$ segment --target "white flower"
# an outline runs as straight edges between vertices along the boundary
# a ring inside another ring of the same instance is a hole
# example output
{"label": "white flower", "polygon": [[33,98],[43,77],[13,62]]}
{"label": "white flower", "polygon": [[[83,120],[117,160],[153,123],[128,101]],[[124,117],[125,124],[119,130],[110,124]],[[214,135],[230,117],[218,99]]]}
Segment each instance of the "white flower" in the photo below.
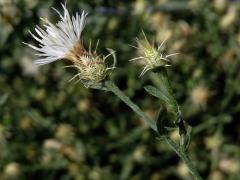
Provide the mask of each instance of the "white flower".
{"label": "white flower", "polygon": [[45,22],[44,26],[46,29],[44,30],[37,25],[35,29],[37,35],[35,35],[29,31],[33,38],[39,42],[39,46],[34,46],[30,44],[24,43],[40,53],[36,54],[39,58],[35,62],[35,64],[40,65],[48,64],[57,60],[65,58],[70,60],[75,61],[76,59],[70,57],[73,51],[77,51],[79,56],[86,51],[82,45],[81,38],[81,34],[85,26],[87,13],[83,11],[80,16],[77,12],[76,15],[71,17],[70,16],[65,4],[61,4],[64,10],[63,16],[59,11],[54,8],[53,9],[57,12],[61,19],[56,25],[53,24],[46,19],[40,18]]}
{"label": "white flower", "polygon": [[[81,38],[81,34],[85,26],[87,13],[83,11],[80,16],[77,12],[75,16],[70,17],[69,13],[65,5],[61,4],[64,10],[64,14],[62,16],[57,10],[53,8],[59,15],[61,19],[56,25],[53,24],[46,19],[41,19],[45,22],[44,26],[47,30],[44,30],[38,26],[35,29],[37,36],[30,32],[33,38],[39,42],[39,47],[34,46],[30,44],[24,43],[40,53],[36,54],[39,58],[34,63],[38,65],[42,65],[50,63],[60,59],[66,59],[71,61],[74,64],[66,67],[75,67],[79,71],[70,81],[76,78],[84,83],[84,80],[96,82],[99,82],[105,79],[108,74],[108,71],[114,69],[116,63],[115,52],[111,50],[108,51],[111,53],[106,56],[101,56],[96,53],[98,42],[94,51],[91,50],[91,44],[89,45],[89,49],[90,50],[86,51],[82,43]],[[112,55],[114,62],[112,67],[106,67],[105,60]]]}

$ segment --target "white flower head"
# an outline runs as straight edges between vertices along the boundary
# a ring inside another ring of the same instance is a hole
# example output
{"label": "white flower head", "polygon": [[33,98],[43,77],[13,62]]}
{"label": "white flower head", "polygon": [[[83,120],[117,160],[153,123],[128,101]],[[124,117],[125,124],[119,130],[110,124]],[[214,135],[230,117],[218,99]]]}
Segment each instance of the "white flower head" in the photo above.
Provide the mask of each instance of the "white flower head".
{"label": "white flower head", "polygon": [[60,59],[66,58],[67,54],[76,46],[83,51],[83,47],[81,43],[81,34],[85,26],[87,13],[83,11],[80,16],[77,12],[76,15],[71,17],[65,5],[61,4],[64,10],[64,14],[62,16],[59,11],[53,8],[59,15],[61,19],[56,25],[53,24],[46,19],[42,18],[41,19],[44,23],[45,30],[36,25],[35,32],[36,30],[36,35],[29,31],[33,38],[39,42],[39,47],[34,46],[30,44],[26,44],[40,53],[36,54],[39,58],[34,62],[38,65],[42,65],[47,64]]}
{"label": "white flower head", "polygon": [[137,49],[139,53],[139,57],[134,58],[129,61],[141,60],[143,62],[144,66],[144,68],[141,73],[140,76],[142,76],[148,71],[155,68],[160,67],[164,67],[171,66],[171,62],[169,58],[170,57],[178,54],[180,53],[167,54],[166,56],[163,52],[163,46],[165,42],[164,40],[156,49],[153,44],[152,46],[150,43],[147,39],[144,32],[143,31],[144,39],[145,40],[138,40],[137,38],[137,47],[133,46],[133,47]]}
{"label": "white flower head", "polygon": [[[23,43],[30,47],[39,52],[36,54],[39,58],[38,57],[34,64],[40,65],[44,65],[61,59],[65,59],[70,60],[74,65],[70,67],[76,67],[80,72],[75,77],[79,77],[80,80],[84,79],[85,80],[102,81],[106,76],[106,71],[114,68],[107,68],[103,69],[105,66],[105,62],[104,62],[106,58],[102,58],[96,54],[96,49],[94,52],[86,51],[82,43],[81,36],[83,30],[85,26],[87,14],[83,10],[80,14],[76,12],[76,15],[71,17],[66,7],[66,4],[61,4],[64,11],[63,16],[59,11],[54,8],[53,9],[60,17],[60,21],[55,25],[46,19],[42,18],[41,19],[44,23],[45,30],[36,25],[36,29],[35,27],[36,35],[34,35],[30,30],[29,32],[33,38],[39,42],[39,46],[35,46],[27,43]],[[95,73],[91,67],[97,70],[100,66],[100,73]]]}

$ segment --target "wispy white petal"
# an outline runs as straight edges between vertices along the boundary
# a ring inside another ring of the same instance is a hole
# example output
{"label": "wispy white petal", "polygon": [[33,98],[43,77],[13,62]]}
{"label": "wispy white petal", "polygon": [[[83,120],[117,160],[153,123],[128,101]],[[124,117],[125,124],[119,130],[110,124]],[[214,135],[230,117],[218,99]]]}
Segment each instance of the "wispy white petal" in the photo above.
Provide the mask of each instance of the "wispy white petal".
{"label": "wispy white petal", "polygon": [[40,45],[36,46],[27,43],[23,43],[35,50],[39,52],[35,54],[39,57],[34,64],[41,65],[48,64],[64,57],[76,44],[80,42],[81,34],[85,26],[86,22],[87,12],[86,14],[83,10],[82,14],[76,13],[76,15],[71,17],[66,7],[66,4],[61,4],[63,8],[63,14],[54,8],[52,8],[60,17],[59,23],[53,24],[46,19],[42,19],[44,26],[45,30],[36,25],[35,32],[37,34],[33,34],[30,30],[29,33]]}

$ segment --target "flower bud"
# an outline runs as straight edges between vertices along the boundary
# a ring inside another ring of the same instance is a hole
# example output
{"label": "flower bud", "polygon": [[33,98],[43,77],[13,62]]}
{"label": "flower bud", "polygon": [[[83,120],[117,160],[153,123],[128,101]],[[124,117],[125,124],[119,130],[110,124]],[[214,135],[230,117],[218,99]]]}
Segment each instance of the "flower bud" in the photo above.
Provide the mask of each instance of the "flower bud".
{"label": "flower bud", "polygon": [[170,66],[170,61],[169,57],[176,55],[177,53],[166,55],[163,54],[162,49],[163,45],[165,41],[164,41],[156,48],[152,45],[149,42],[146,37],[144,33],[143,34],[145,39],[140,41],[141,40],[137,40],[138,47],[135,48],[137,48],[139,53],[139,57],[131,59],[130,61],[138,60],[142,60],[143,65],[144,63],[144,68],[141,73],[140,76],[144,75],[147,71],[160,67],[163,67]]}
{"label": "flower bud", "polygon": [[75,62],[75,66],[79,71],[79,73],[77,75],[80,79],[92,81],[97,82],[99,82],[105,79],[107,75],[107,68],[105,64],[103,59],[101,57],[94,53],[95,54],[89,53],[85,53],[81,56],[80,57],[81,61],[77,61]]}

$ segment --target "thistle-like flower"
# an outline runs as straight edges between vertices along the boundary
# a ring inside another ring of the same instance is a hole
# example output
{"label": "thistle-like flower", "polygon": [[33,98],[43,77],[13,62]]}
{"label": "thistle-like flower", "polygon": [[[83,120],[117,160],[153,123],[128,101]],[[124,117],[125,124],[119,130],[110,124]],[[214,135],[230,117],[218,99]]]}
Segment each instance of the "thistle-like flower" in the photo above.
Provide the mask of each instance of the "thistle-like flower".
{"label": "thistle-like flower", "polygon": [[55,25],[46,19],[40,18],[44,23],[45,31],[37,25],[35,29],[37,35],[34,35],[30,30],[29,32],[33,38],[39,42],[39,47],[27,43],[23,43],[40,53],[35,54],[40,57],[35,61],[35,64],[40,65],[44,65],[61,59],[65,59],[70,60],[74,65],[66,67],[75,67],[80,71],[70,80],[72,80],[78,77],[80,81],[81,80],[87,80],[97,82],[101,81],[107,76],[107,71],[113,69],[115,65],[115,62],[113,66],[109,68],[105,65],[105,61],[109,56],[114,54],[114,52],[110,50],[110,54],[106,56],[100,56],[96,54],[97,45],[95,51],[91,51],[91,44],[87,52],[84,47],[82,42],[81,35],[86,23],[86,19],[87,15],[83,10],[81,14],[76,13],[76,15],[71,17],[66,7],[66,4],[61,4],[64,11],[63,16],[59,11],[54,8],[53,9],[60,17],[60,21]]}
{"label": "thistle-like flower", "polygon": [[150,43],[147,39],[144,33],[143,31],[144,39],[145,40],[142,40],[136,39],[137,43],[137,47],[133,46],[133,47],[137,49],[140,56],[132,59],[130,59],[130,61],[141,60],[144,65],[144,67],[140,75],[141,76],[142,76],[148,71],[155,68],[160,67],[164,67],[171,66],[171,62],[169,58],[170,57],[178,54],[180,53],[176,53],[165,55],[164,54],[162,51],[165,40],[156,48],[152,45]]}

